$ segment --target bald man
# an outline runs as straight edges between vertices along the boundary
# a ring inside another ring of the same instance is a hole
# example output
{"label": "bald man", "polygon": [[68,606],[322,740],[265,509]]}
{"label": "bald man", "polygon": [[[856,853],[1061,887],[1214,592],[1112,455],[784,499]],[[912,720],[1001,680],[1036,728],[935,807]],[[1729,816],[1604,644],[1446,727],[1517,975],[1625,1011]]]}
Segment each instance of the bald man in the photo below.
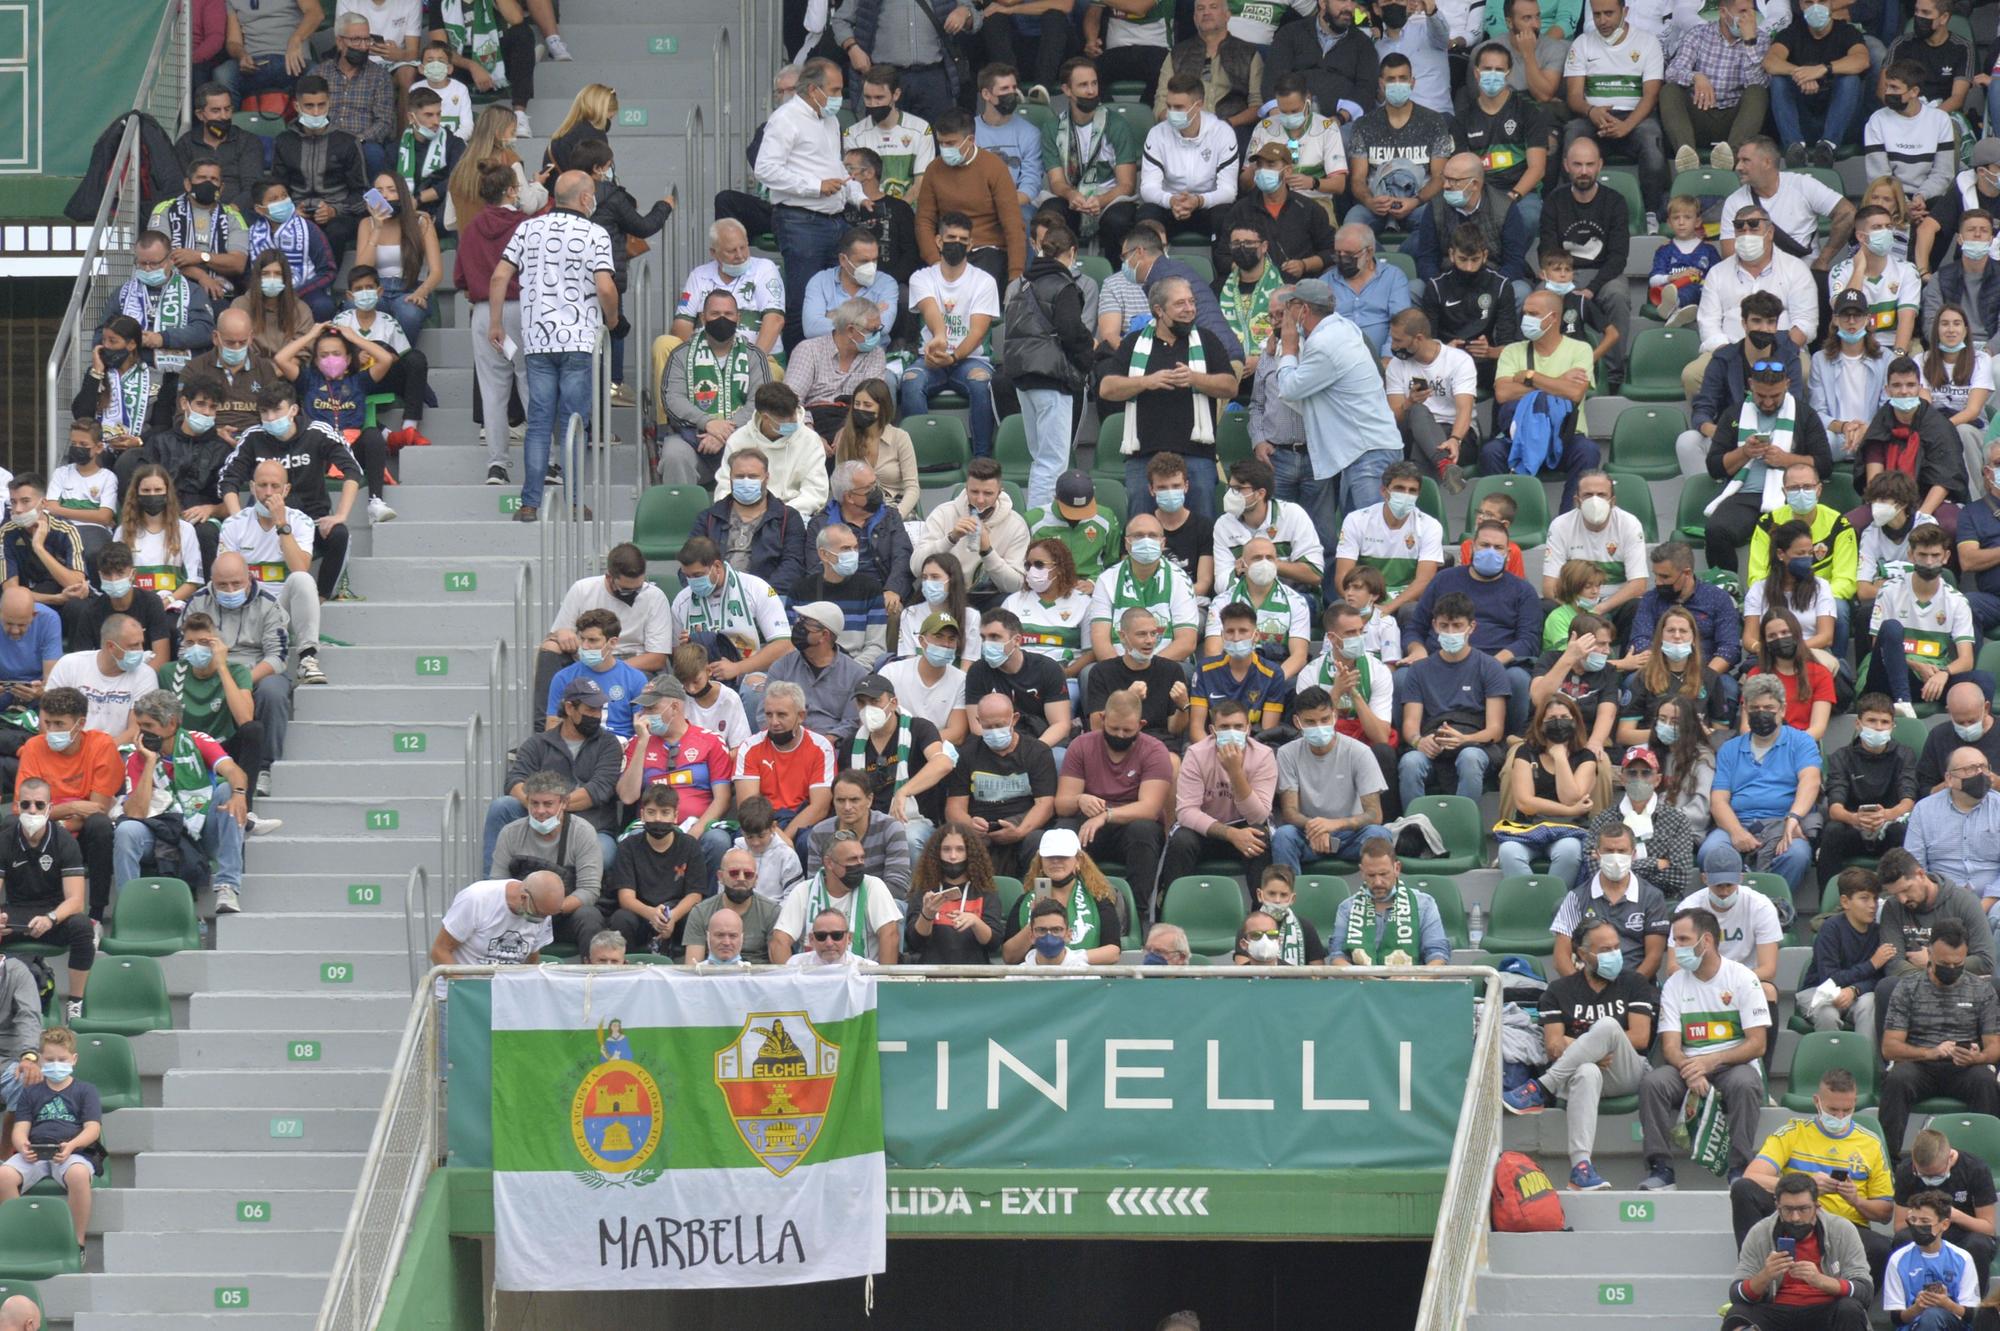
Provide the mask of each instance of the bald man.
{"label": "bald man", "polygon": [[720,891],[697,904],[689,915],[683,929],[688,963],[699,963],[706,955],[711,917],[725,911],[738,917],[739,951],[745,960],[756,965],[768,962],[768,939],[780,913],[780,901],[755,892],[759,868],[757,858],[740,844],[725,852],[719,860],[718,879]]}
{"label": "bald man", "polygon": [[[1601,449],[1576,427],[1583,402],[1593,383],[1595,363],[1591,346],[1579,340],[1562,335],[1562,298],[1543,288],[1527,295],[1516,340],[1510,340],[1496,363],[1494,398],[1496,405],[1495,436],[1479,450],[1481,475],[1501,475],[1512,470],[1509,460],[1512,439],[1510,428],[1514,405],[1536,390],[1565,400],[1574,407],[1568,422],[1574,433],[1566,434],[1561,465],[1566,477],[1558,511],[1566,512],[1574,506],[1578,476],[1601,465]],[[1533,364],[1529,359],[1529,347],[1533,348]]]}
{"label": "bald man", "polygon": [[[251,577],[247,562],[241,554],[224,550],[214,559],[207,583],[187,600],[187,612],[201,611],[213,619],[231,662],[250,665],[255,718],[264,728],[267,764],[282,757],[291,709],[291,680],[288,668],[289,629],[274,587],[263,589]],[[256,794],[270,793],[269,766],[259,774]]]}
{"label": "bald man", "polygon": [[1445,269],[1452,236],[1462,224],[1477,225],[1488,244],[1491,265],[1510,280],[1526,284],[1528,248],[1533,238],[1526,216],[1504,190],[1487,190],[1484,160],[1473,152],[1460,152],[1445,161],[1440,194],[1420,210],[1412,222],[1410,241],[1406,248],[1416,267],[1419,281],[1427,282]]}
{"label": "bald man", "polygon": [[542,950],[554,940],[551,917],[561,910],[566,896],[561,876],[547,870],[531,873],[524,879],[491,879],[469,884],[458,892],[447,909],[428,956],[434,965],[537,964]]}
{"label": "bald man", "polygon": [[[590,220],[597,203],[595,179],[588,173],[568,170],[556,178],[553,210],[525,220],[514,232],[494,270],[487,296],[496,310],[505,304],[509,285],[519,278],[521,340],[529,386],[522,489],[516,521],[538,522],[546,485],[563,481],[558,456],[570,417],[590,420],[590,356],[599,333],[620,323],[619,298],[614,282],[611,239],[603,227]],[[495,321],[489,330],[489,343],[500,348],[508,338],[504,324]]]}
{"label": "bald man", "polygon": [[13,1295],[0,1304],[0,1331],[39,1331],[43,1323],[41,1311],[32,1299],[25,1295]]}
{"label": "bald man", "polygon": [[233,448],[241,433],[258,424],[257,397],[264,387],[280,378],[271,359],[258,351],[253,342],[254,325],[247,311],[230,306],[217,315],[211,348],[190,362],[185,375],[218,383],[223,391],[215,413],[217,434]]}

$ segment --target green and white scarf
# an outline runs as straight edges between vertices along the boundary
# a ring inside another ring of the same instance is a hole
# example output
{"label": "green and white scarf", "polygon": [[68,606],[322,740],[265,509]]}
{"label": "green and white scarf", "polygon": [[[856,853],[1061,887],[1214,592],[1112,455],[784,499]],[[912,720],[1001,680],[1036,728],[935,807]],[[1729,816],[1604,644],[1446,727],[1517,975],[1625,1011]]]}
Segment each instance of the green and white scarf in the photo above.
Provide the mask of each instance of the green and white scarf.
{"label": "green and white scarf", "polygon": [[[896,746],[896,759],[895,788],[900,789],[909,780],[908,759],[911,746],[911,724],[908,714],[900,714]],[[868,765],[868,754],[871,738],[869,734],[858,730],[851,751],[851,769],[864,771]]]}
{"label": "green and white scarf", "polygon": [[1124,610],[1131,608],[1145,608],[1160,621],[1163,637],[1170,637],[1173,627],[1170,622],[1174,576],[1177,570],[1163,557],[1156,566],[1156,573],[1142,584],[1133,577],[1131,558],[1120,561],[1112,595],[1112,636],[1117,641]]}
{"label": "green and white scarf", "polygon": [[413,127],[404,131],[398,142],[397,174],[405,183],[406,188],[414,192],[418,190],[422,181],[436,176],[443,171],[447,154],[446,135],[449,131],[441,129],[427,143],[418,137]]}
{"label": "green and white scarf", "polygon": [[180,812],[189,835],[199,837],[213,802],[214,775],[198,750],[186,726],[176,731],[170,752],[165,754],[155,763],[153,776],[155,795],[152,806],[157,811],[159,807],[158,792],[165,791],[170,806]]}
{"label": "green and white scarf", "polygon": [[1727,1174],[1730,1139],[1730,1122],[1720,1094],[1711,1089],[1708,1093],[1698,1096],[1690,1092],[1683,1105],[1691,1159],[1717,1177]]}
{"label": "green and white scarf", "polygon": [[[1070,946],[1085,950],[1100,945],[1102,916],[1098,904],[1085,885],[1080,873],[1074,878],[1068,911]],[[1021,907],[1024,923],[1029,919],[1034,902],[1029,898],[1024,898]]]}
{"label": "green and white scarf", "polygon": [[1295,966],[1304,965],[1306,956],[1303,930],[1295,909],[1291,907],[1260,904],[1259,909],[1264,913],[1271,915],[1278,925],[1280,934],[1280,960],[1282,964]]}
{"label": "green and white scarf", "polygon": [[[688,632],[692,634],[706,632],[725,637],[733,624],[749,626],[754,637],[755,622],[748,610],[740,575],[733,569],[727,569],[721,590],[708,597],[699,597],[690,592]],[[720,616],[716,617],[710,608],[710,601],[721,601]]]}
{"label": "green and white scarf", "polygon": [[1286,589],[1282,580],[1274,581],[1266,591],[1263,601],[1259,602],[1245,577],[1238,577],[1231,584],[1219,604],[1241,603],[1250,607],[1255,614],[1258,648],[1275,651],[1281,660],[1287,652],[1292,622],[1293,593]]}
{"label": "green and white scarf", "polygon": [[[176,271],[156,290],[147,287],[135,278],[129,280],[119,289],[121,312],[135,319],[145,331],[162,333],[184,327],[191,302],[189,281]],[[190,356],[184,351],[175,351],[163,347],[154,351],[153,364],[163,371],[177,371],[185,365]]]}
{"label": "green and white scarf", "polygon": [[[1764,466],[1759,512],[1770,512],[1784,504],[1783,469],[1763,464],[1747,464],[1704,509],[1704,515],[1711,516],[1721,504],[1744,488],[1745,478],[1754,466]],[[1792,453],[1795,412],[1794,396],[1788,392],[1779,408],[1769,438],[1772,451]],[[1739,442],[1759,432],[1760,414],[1753,398],[1747,395],[1740,408],[1737,426]]]}
{"label": "green and white scarf", "polygon": [[[1225,284],[1224,314],[1227,321],[1247,349],[1261,346],[1267,341],[1272,329],[1269,307],[1270,294],[1280,285],[1282,278],[1277,262],[1267,257],[1262,276],[1247,292],[1239,281],[1233,280]],[[1276,503],[1274,499],[1271,504],[1274,517]]]}
{"label": "green and white scarf", "polygon": [[688,365],[690,397],[701,410],[714,416],[729,416],[740,408],[749,395],[750,353],[740,340],[733,341],[727,359],[718,361],[708,337],[703,336],[692,339]]}
{"label": "green and white scarf", "polygon": [[441,0],[440,19],[454,51],[476,60],[493,76],[496,86],[506,87],[504,68],[499,60],[501,31],[493,0]]}
{"label": "green and white scarf", "polygon": [[1420,954],[1420,920],[1414,892],[1399,880],[1394,890],[1387,910],[1389,951],[1379,963],[1367,949],[1375,945],[1378,915],[1372,894],[1365,889],[1352,896],[1342,950],[1357,965],[1413,965]]}
{"label": "green and white scarf", "polygon": [[862,955],[868,960],[878,960],[878,944],[873,929],[868,926],[868,886],[866,874],[840,901],[850,903],[844,907],[829,895],[825,883],[825,873],[823,868],[811,879],[803,929],[807,936],[798,941],[807,943],[813,922],[821,911],[831,910],[846,916],[850,925],[850,950],[858,943],[862,945]]}
{"label": "green and white scarf", "polygon": [[[1191,388],[1193,423],[1190,443],[1214,446],[1215,440],[1214,424],[1208,399],[1197,389]],[[1140,378],[1146,374],[1153,345],[1154,325],[1150,325],[1139,334],[1133,350],[1127,377]],[[1135,456],[1138,452],[1138,403],[1134,399],[1123,413],[1123,435],[1120,450],[1122,456]],[[1207,374],[1201,332],[1192,326],[1187,333],[1187,365],[1193,374],[1198,376]]]}
{"label": "green and white scarf", "polygon": [[126,433],[143,436],[154,393],[153,368],[141,363],[128,370],[112,370],[107,373],[108,405],[100,418],[103,424],[121,428]]}
{"label": "green and white scarf", "polygon": [[[1088,198],[1110,193],[1117,188],[1116,173],[1117,155],[1109,140],[1106,111],[1101,105],[1090,117],[1091,148],[1086,152],[1081,145],[1082,133],[1071,115],[1065,114],[1060,132],[1053,136],[1057,145],[1058,165],[1077,192]],[[1080,238],[1087,240],[1095,236],[1100,225],[1100,217],[1095,214],[1078,214],[1081,225]]]}
{"label": "green and white scarf", "polygon": [[1342,667],[1351,666],[1358,674],[1358,687],[1354,695],[1336,695],[1335,702],[1336,713],[1356,717],[1372,695],[1372,670],[1367,652],[1350,663],[1341,653],[1338,641],[1329,639],[1319,657],[1313,682],[1332,693],[1337,674]]}

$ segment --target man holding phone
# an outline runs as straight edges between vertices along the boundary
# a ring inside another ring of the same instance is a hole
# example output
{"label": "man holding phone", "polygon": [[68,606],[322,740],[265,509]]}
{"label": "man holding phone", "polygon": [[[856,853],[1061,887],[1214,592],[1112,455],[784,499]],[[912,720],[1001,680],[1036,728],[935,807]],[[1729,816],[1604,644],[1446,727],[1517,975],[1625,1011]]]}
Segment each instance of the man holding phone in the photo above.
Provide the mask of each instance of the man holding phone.
{"label": "man holding phone", "polygon": [[1888,1000],[1883,1025],[1881,1053],[1891,1064],[1881,1081],[1880,1114],[1885,1140],[1896,1144],[1903,1141],[1911,1105],[1935,1096],[1959,1099],[1971,1112],[1991,1115],[2000,1112],[2000,1086],[1996,1086],[1993,1065],[2000,1060],[2000,996],[1984,975],[1966,975],[1967,927],[1956,919],[1938,919],[1932,926],[1924,973],[1903,977]]}
{"label": "man holding phone", "polygon": [[1777,1181],[1775,1213],[1754,1225],[1743,1240],[1721,1331],[1755,1328],[1770,1331],[1865,1331],[1875,1287],[1855,1224],[1819,1208],[1813,1177],[1793,1171]]}
{"label": "man holding phone", "polygon": [[1743,1176],[1729,1187],[1733,1222],[1739,1246],[1758,1223],[1772,1214],[1777,1204],[1773,1196],[1782,1177],[1802,1171],[1815,1183],[1821,1208],[1854,1224],[1871,1271],[1878,1276],[1893,1246],[1889,1237],[1870,1230],[1869,1223],[1890,1220],[1893,1209],[1893,1177],[1880,1140],[1854,1124],[1858,1088],[1853,1073],[1845,1068],[1828,1068],[1815,1089],[1813,1116],[1794,1118],[1765,1140]]}

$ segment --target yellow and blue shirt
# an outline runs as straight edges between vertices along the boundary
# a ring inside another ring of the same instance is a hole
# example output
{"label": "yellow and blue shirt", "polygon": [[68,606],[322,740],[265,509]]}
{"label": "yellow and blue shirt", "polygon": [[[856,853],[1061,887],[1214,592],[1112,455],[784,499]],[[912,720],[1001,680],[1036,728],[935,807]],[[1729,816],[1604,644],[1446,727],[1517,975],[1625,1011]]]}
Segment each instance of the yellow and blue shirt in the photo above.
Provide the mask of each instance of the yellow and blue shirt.
{"label": "yellow and blue shirt", "polygon": [[[1766,1139],[1756,1157],[1769,1163],[1781,1174],[1794,1171],[1815,1175],[1829,1175],[1835,1170],[1846,1170],[1861,1197],[1868,1200],[1892,1198],[1893,1180],[1879,1139],[1864,1128],[1851,1124],[1846,1133],[1837,1137],[1826,1134],[1816,1117],[1797,1117]],[[1819,1194],[1820,1207],[1860,1226],[1868,1223],[1845,1197],[1833,1192]]]}

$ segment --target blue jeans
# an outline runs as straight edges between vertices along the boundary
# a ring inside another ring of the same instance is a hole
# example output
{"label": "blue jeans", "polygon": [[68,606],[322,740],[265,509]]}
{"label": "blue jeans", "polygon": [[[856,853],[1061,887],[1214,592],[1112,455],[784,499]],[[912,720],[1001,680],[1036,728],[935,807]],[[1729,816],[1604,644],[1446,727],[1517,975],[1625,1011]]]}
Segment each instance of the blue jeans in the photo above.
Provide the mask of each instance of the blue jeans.
{"label": "blue jeans", "polygon": [[786,299],[784,344],[788,349],[802,337],[801,310],[806,289],[814,274],[836,266],[840,238],[848,228],[840,214],[827,215],[791,206],[779,206],[772,209],[772,229],[776,245],[782,257]]}
{"label": "blue jeans", "polygon": [[1303,503],[1303,485],[1311,479],[1309,460],[1303,447],[1273,446],[1270,461],[1274,477],[1273,497],[1291,503]]}
{"label": "blue jeans", "polygon": [[[1566,512],[1574,506],[1578,478],[1582,472],[1600,467],[1602,455],[1599,445],[1580,433],[1565,441],[1561,469],[1565,479],[1557,512]],[[1481,446],[1479,456],[1479,473],[1487,476],[1508,474],[1512,470],[1509,461],[1512,439],[1503,427],[1496,437]]]}
{"label": "blue jeans", "polygon": [[378,309],[394,318],[409,341],[415,345],[428,316],[428,309],[408,301],[406,288],[399,284],[383,284]]}
{"label": "blue jeans", "polygon": [[[1560,879],[1566,887],[1576,883],[1583,864],[1584,841],[1581,836],[1562,838],[1549,847],[1550,874]],[[1498,861],[1502,877],[1526,876],[1532,873],[1531,854],[1526,846],[1503,841],[1498,848]]]}
{"label": "blue jeans", "polygon": [[1906,1331],[1961,1331],[1970,1325],[1970,1320],[1958,1318],[1942,1308],[1931,1308],[1918,1315],[1915,1319],[1904,1324]]}
{"label": "blue jeans", "polygon": [[[1304,828],[1293,824],[1284,824],[1273,829],[1271,849],[1273,863],[1287,867],[1297,875],[1311,850]],[[1331,854],[1327,856],[1313,855],[1314,859],[1335,859],[1350,863],[1359,862],[1361,845],[1373,838],[1390,839],[1386,828],[1372,824],[1336,833],[1332,839]]]}
{"label": "blue jeans", "polygon": [[1509,734],[1519,735],[1525,733],[1532,713],[1530,694],[1532,679],[1526,666],[1515,664],[1510,664],[1504,667],[1510,691],[1506,714]]}
{"label": "blue jeans", "polygon": [[1395,449],[1372,448],[1360,454],[1335,476],[1326,478],[1310,476],[1301,482],[1302,500],[1321,539],[1323,550],[1336,549],[1343,514],[1382,503],[1381,476],[1388,467],[1403,457],[1399,438]]}
{"label": "blue jeans", "polygon": [[[1807,902],[1799,898],[1800,883],[1812,861],[1813,848],[1805,837],[1796,835],[1789,849],[1772,860],[1768,871],[1783,877],[1793,895],[1793,905],[1798,914],[1817,913],[1818,901]],[[1697,860],[1704,858],[1712,847],[1730,845],[1729,834],[1718,827],[1712,829],[1703,840],[1697,854]],[[1743,819],[1739,818],[1747,826],[1758,819]],[[1784,908],[1780,902],[1781,915]]]}
{"label": "blue jeans", "polygon": [[[1783,142],[1810,144],[1826,141],[1838,144],[1846,142],[1859,116],[1863,91],[1861,75],[1837,75],[1822,83],[1820,92],[1812,94],[1801,93],[1790,78],[1772,78],[1769,85],[1773,118]],[[1996,105],[1993,99],[2000,85],[1989,91],[1989,107]]]}
{"label": "blue jeans", "polygon": [[[492,877],[505,877],[502,868],[493,865],[494,850],[500,832],[510,823],[526,817],[528,812],[522,802],[510,796],[502,796],[493,800],[488,809],[482,832],[482,854],[480,871]],[[600,830],[597,835],[603,865],[607,870],[616,854],[616,838]],[[718,830],[713,829],[702,838],[704,852],[715,844],[710,838],[728,836]],[[712,876],[719,865],[719,852],[709,868]],[[721,845],[724,851],[734,840],[730,838]]]}
{"label": "blue jeans", "polygon": [[553,454],[558,455],[571,416],[580,416],[587,426],[591,415],[591,356],[584,352],[528,354],[525,358],[529,395],[524,440],[524,474],[521,495],[522,507],[538,509],[542,506],[546,470]]}
{"label": "blue jeans", "polygon": [[1024,389],[1018,390],[1031,465],[1025,497],[1030,508],[1046,509],[1053,503],[1057,480],[1069,466],[1071,458],[1073,396],[1053,389]]}
{"label": "blue jeans", "polygon": [[[1887,620],[1878,632],[1871,657],[1872,667],[1871,683],[1874,687],[1886,689],[1894,701],[1911,701],[1914,695],[1912,677],[1905,651],[1904,627],[1899,620]],[[1960,682],[1974,682],[1990,699],[1996,683],[1986,673],[1975,670],[1949,675],[1945,686],[1947,691]]]}
{"label": "blue jeans", "polygon": [[237,60],[226,60],[214,68],[214,79],[232,90],[239,108],[244,97],[264,92],[292,92],[297,78],[286,71],[284,54],[281,50],[276,55],[260,58],[257,69],[244,71]]}
{"label": "blue jeans", "polygon": [[[229,796],[227,789],[217,786],[216,803],[207,816],[199,840],[202,849],[214,862],[214,881],[217,886],[241,887],[243,877],[243,832],[233,817],[221,808],[221,801]],[[127,819],[115,824],[113,847],[114,882],[128,882],[142,875],[142,861],[154,850],[155,836],[144,821]]]}
{"label": "blue jeans", "polygon": [[[1184,463],[1189,472],[1186,506],[1188,510],[1212,521],[1215,516],[1215,489],[1219,474],[1214,457],[1190,456],[1183,454]],[[1126,521],[1135,516],[1157,512],[1146,473],[1150,455],[1140,454],[1125,458],[1125,485],[1128,502]]]}
{"label": "blue jeans", "polygon": [[[1492,760],[1487,749],[1480,746],[1465,746],[1452,753],[1441,755],[1437,762],[1450,762],[1456,769],[1457,786],[1454,793],[1477,802],[1483,793],[1486,775]],[[1434,764],[1433,760],[1413,747],[1402,752],[1398,761],[1399,785],[1404,807],[1408,808],[1425,795]]]}
{"label": "blue jeans", "polygon": [[992,455],[995,424],[992,391],[993,365],[983,357],[973,356],[942,369],[919,363],[904,372],[899,395],[899,412],[904,418],[929,412],[929,395],[949,386],[962,393],[968,401],[969,415],[968,427],[972,456],[983,457]]}

